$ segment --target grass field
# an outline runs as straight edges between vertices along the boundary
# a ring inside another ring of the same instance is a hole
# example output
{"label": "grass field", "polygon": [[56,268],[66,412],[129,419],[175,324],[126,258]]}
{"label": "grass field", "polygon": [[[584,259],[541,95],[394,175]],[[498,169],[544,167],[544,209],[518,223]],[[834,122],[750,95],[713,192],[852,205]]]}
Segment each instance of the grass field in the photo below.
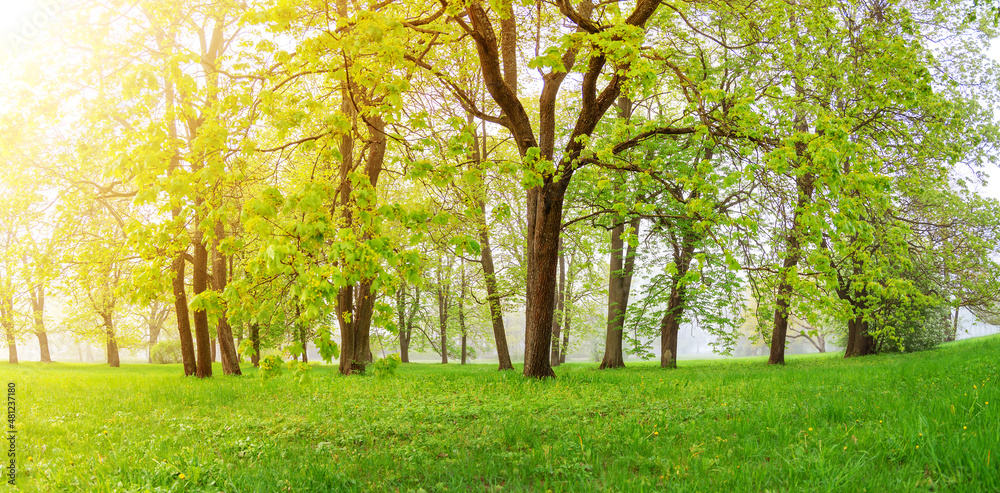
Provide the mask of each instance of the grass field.
{"label": "grass field", "polygon": [[136,365],[113,369],[95,365],[44,364],[0,365],[1,380],[16,383],[18,471],[14,491],[183,491],[187,492],[356,491],[915,491],[1000,491],[1000,391],[997,387],[1000,336],[951,343],[931,352],[844,360],[837,355],[792,357],[786,367],[767,367],[761,359],[685,362],[674,372],[636,363],[621,371],[598,371],[593,364],[575,364],[557,368],[558,379],[538,382],[494,370],[492,365],[403,365],[392,377],[338,377],[331,367],[315,367],[310,384],[297,385],[288,374],[268,380],[256,377],[198,379],[181,377],[181,367]]}

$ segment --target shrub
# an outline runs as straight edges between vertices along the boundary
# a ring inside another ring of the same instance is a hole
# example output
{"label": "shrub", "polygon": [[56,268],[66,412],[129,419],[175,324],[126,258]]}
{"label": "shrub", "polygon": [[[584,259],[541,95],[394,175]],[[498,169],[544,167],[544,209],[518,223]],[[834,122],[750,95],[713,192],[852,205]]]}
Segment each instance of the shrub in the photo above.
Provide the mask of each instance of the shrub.
{"label": "shrub", "polygon": [[401,361],[400,356],[396,354],[391,354],[375,362],[371,367],[373,374],[378,377],[386,377],[394,375],[397,368]]}
{"label": "shrub", "polygon": [[154,364],[165,364],[182,363],[181,344],[179,340],[167,340],[158,342],[152,347],[150,354],[151,359]]}
{"label": "shrub", "polygon": [[276,377],[281,375],[282,371],[283,360],[278,355],[271,355],[260,361],[259,367],[261,374],[264,378]]}

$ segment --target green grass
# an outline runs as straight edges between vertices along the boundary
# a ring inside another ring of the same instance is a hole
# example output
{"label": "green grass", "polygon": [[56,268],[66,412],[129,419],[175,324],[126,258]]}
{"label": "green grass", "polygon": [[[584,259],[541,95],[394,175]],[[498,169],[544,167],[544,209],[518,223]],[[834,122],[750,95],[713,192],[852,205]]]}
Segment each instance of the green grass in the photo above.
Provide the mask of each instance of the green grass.
{"label": "green grass", "polygon": [[997,388],[1000,336],[949,344],[931,352],[844,360],[837,355],[790,358],[787,367],[767,367],[762,359],[684,362],[675,372],[638,364],[616,371],[597,371],[594,365],[577,364],[558,367],[555,381],[530,381],[513,372],[499,373],[490,365],[403,365],[394,377],[338,377],[330,366],[315,368],[310,385],[298,386],[288,374],[269,380],[254,377],[199,379],[180,377],[181,367],[136,365],[115,369],[94,365],[42,364],[0,365],[1,380],[17,382],[19,466],[16,491],[262,491],[735,491],[1000,491],[1000,392]]}

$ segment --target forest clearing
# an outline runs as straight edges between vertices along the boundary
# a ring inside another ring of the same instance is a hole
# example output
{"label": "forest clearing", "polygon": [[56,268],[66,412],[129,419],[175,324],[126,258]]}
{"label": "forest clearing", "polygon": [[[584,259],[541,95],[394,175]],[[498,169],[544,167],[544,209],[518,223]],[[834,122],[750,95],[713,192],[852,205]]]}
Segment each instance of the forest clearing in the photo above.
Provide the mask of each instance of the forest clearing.
{"label": "forest clearing", "polygon": [[404,364],[392,375],[341,378],[332,366],[315,366],[308,381],[300,384],[290,372],[268,379],[252,370],[239,379],[185,379],[174,365],[124,365],[120,370],[97,365],[35,363],[0,367],[17,385],[20,470],[17,491],[143,492],[400,491],[872,491],[994,491],[1000,488],[1000,390],[997,386],[1000,335],[946,344],[933,351],[845,359],[832,355],[792,356],[785,367],[765,366],[761,358],[686,362],[674,372],[643,363],[611,371],[599,371],[596,364],[569,364],[559,367],[557,378],[539,381],[484,365]]}

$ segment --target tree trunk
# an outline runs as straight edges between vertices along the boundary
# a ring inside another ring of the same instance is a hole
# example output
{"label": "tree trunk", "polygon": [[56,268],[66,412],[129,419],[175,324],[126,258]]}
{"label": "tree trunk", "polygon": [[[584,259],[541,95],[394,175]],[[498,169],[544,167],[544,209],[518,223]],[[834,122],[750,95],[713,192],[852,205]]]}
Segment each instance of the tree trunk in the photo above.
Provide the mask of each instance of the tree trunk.
{"label": "tree trunk", "polygon": [[680,325],[687,302],[687,291],[683,280],[690,268],[693,260],[696,244],[702,239],[692,229],[693,224],[688,224],[682,235],[681,245],[675,245],[673,262],[675,266],[676,272],[671,278],[671,292],[666,311],[661,321],[661,368],[676,369],[678,335]]}
{"label": "tree trunk", "polygon": [[400,356],[401,362],[408,362],[403,360],[404,357],[408,359],[408,348],[404,348],[405,344],[405,332],[406,306],[405,302],[406,296],[406,282],[402,280],[395,294],[396,298],[397,332],[397,336],[400,349]]}
{"label": "tree trunk", "polygon": [[106,340],[107,360],[109,367],[120,367],[120,361],[118,347],[116,339],[115,331],[111,315],[103,313],[100,315],[103,319],[106,332]]}
{"label": "tree trunk", "polygon": [[[869,323],[865,318],[866,305],[864,300],[868,292],[864,289],[859,293],[852,294],[849,287],[843,287],[837,290],[842,299],[846,299],[853,305],[854,317],[848,321],[848,329],[847,346],[845,350],[845,358],[864,356],[872,354],[876,351],[875,339],[868,333]],[[861,267],[856,267],[854,272],[861,274]]]}
{"label": "tree trunk", "polygon": [[555,367],[561,365],[560,350],[560,342],[561,326],[560,321],[565,318],[565,260],[562,248],[560,246],[559,255],[559,283],[557,293],[556,312],[553,327],[552,339],[551,366]]}
{"label": "tree trunk", "polygon": [[465,365],[467,360],[467,333],[463,331],[461,335],[461,365]]}
{"label": "tree trunk", "polygon": [[[626,250],[622,236],[625,231],[625,223],[619,223],[612,229],[608,307],[605,354],[599,369],[604,369],[624,367],[623,350],[623,331],[635,258],[635,248],[630,244]],[[633,219],[629,224],[637,233],[640,219]]]}
{"label": "tree trunk", "polygon": [[[197,344],[197,363],[196,376],[200,378],[212,377],[212,345],[207,312],[203,309],[194,310],[195,337]],[[208,288],[208,252],[204,240],[204,235],[200,230],[196,230],[193,239],[193,253],[192,280],[193,292],[196,297]],[[196,203],[204,202],[199,199]],[[200,221],[195,220],[196,224]]]}
{"label": "tree trunk", "polygon": [[550,362],[551,333],[554,308],[558,254],[557,246],[562,220],[563,202],[570,177],[568,173],[560,181],[547,183],[530,189],[528,193],[527,284],[524,375],[536,378],[555,377]]}
{"label": "tree trunk", "polygon": [[952,327],[950,333],[946,338],[946,342],[954,342],[957,338],[957,333],[958,329],[959,315],[960,307],[956,307],[954,313]]}
{"label": "tree trunk", "polygon": [[308,344],[307,327],[303,324],[300,321],[298,325],[299,331],[299,335],[300,343],[302,347],[302,363],[308,363],[308,356],[307,354]]}
{"label": "tree trunk", "polygon": [[212,360],[213,363],[218,361],[216,339],[212,338],[210,341],[211,352]]}
{"label": "tree trunk", "polygon": [[47,363],[52,362],[44,324],[44,289],[41,284],[37,284],[29,288],[34,326],[34,332],[39,342],[40,352],[40,361]]}
{"label": "tree trunk", "polygon": [[[447,289],[440,285],[437,288],[437,293],[439,312],[440,338],[440,344],[441,364],[448,364],[447,329],[449,301],[447,294]],[[443,279],[438,280],[443,282]]]}
{"label": "tree trunk", "polygon": [[[216,329],[221,362],[224,375],[242,375],[236,346],[233,336],[232,329],[228,321],[227,308],[223,306],[223,313],[219,316]],[[227,256],[220,251],[220,242],[226,237],[225,224],[221,221],[217,221],[215,227],[215,238],[213,247],[214,264],[212,272],[213,276],[213,283],[215,291],[221,294],[226,289],[229,279]],[[216,356],[213,354],[213,362]],[[213,344],[213,353],[215,349]]]}
{"label": "tree trunk", "polygon": [[465,365],[467,361],[467,328],[465,323],[464,300],[466,295],[467,281],[465,275],[465,265],[463,260],[461,267],[460,294],[458,298],[458,307],[459,327],[461,338],[461,365]]}
{"label": "tree trunk", "polygon": [[[527,196],[526,265],[526,315],[524,376],[536,378],[554,377],[550,362],[551,337],[556,273],[558,260],[556,245],[562,224],[563,204],[567,188],[585,147],[584,137],[592,134],[599,121],[619,96],[624,78],[615,73],[598,94],[597,87],[607,64],[607,58],[601,54],[589,58],[581,80],[579,114],[554,173],[542,174],[542,183],[529,189]],[[475,0],[466,5],[470,37],[475,43],[481,71],[486,88],[505,116],[521,158],[526,158],[530,149],[538,149],[541,158],[553,162],[555,140],[556,102],[560,86],[574,66],[578,49],[572,47],[563,54],[564,71],[554,71],[545,75],[538,106],[539,136],[536,140],[531,118],[514,91],[505,81],[500,64],[500,48],[488,14],[480,2]],[[640,1],[625,22],[632,26],[643,26],[656,10],[660,2]],[[584,0],[575,14],[589,21],[594,3]]]}
{"label": "tree trunk", "polygon": [[251,344],[253,349],[253,353],[251,356],[251,362],[254,367],[259,367],[260,358],[260,350],[259,323],[253,323],[250,328],[250,332]]}
{"label": "tree trunk", "polygon": [[[787,234],[787,245],[783,265],[778,273],[779,279],[774,312],[774,322],[768,364],[785,364],[784,357],[791,302],[797,266],[802,257],[802,237],[805,227],[802,223],[802,215],[805,208],[811,200],[814,190],[815,175],[807,174],[796,178],[798,198],[791,229]],[[804,150],[798,152],[804,155]],[[801,145],[796,143],[797,149]]]}
{"label": "tree trunk", "polygon": [[0,302],[0,321],[3,325],[5,330],[8,349],[8,362],[11,364],[19,364],[17,353],[14,320],[14,307],[12,295],[6,295]]}

